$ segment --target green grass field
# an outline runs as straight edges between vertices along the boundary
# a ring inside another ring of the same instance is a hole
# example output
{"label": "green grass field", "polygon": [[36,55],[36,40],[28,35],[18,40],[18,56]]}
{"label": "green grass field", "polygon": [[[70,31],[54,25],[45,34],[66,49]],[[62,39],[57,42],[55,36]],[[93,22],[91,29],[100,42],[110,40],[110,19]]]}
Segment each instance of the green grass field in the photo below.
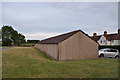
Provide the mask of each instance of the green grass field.
{"label": "green grass field", "polygon": [[2,55],[3,57],[3,61],[2,65],[3,65],[2,77],[5,78],[117,78],[118,76],[118,60],[114,59],[98,59],[88,60],[70,61],[56,61],[52,60],[47,57],[42,53],[38,50],[32,47],[15,47],[11,48],[8,49],[4,50],[3,51]]}

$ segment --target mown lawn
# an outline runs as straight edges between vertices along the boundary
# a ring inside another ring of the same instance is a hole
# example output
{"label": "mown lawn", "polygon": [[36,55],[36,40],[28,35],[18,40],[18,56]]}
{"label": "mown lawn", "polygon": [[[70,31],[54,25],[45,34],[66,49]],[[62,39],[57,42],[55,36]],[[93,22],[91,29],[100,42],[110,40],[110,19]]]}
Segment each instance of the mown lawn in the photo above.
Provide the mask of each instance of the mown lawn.
{"label": "mown lawn", "polygon": [[118,60],[114,59],[99,59],[89,60],[71,61],[57,61],[51,60],[40,52],[40,51],[32,47],[14,47],[12,48],[8,48],[10,49],[3,50],[2,57],[3,55],[3,61],[2,65],[3,65],[2,77],[5,78],[117,78],[118,76]]}

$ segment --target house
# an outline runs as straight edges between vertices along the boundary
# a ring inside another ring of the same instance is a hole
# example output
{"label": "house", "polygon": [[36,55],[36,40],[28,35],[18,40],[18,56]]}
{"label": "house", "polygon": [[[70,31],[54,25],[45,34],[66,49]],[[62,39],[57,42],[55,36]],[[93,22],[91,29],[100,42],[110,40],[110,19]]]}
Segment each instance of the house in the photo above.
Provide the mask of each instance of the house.
{"label": "house", "polygon": [[91,38],[95,41],[99,43],[99,45],[120,45],[120,29],[118,29],[118,33],[110,34],[106,33],[108,32],[106,31],[105,30],[103,35],[98,35],[97,37],[97,33],[93,33],[93,36]]}
{"label": "house", "polygon": [[98,45],[95,41],[90,38],[92,37],[90,37],[82,31],[81,30],[78,30],[74,31],[60,35],[46,39],[39,41],[34,47],[39,49],[45,53],[47,55],[55,60],[75,60],[86,59],[90,59],[97,58],[98,54]]}

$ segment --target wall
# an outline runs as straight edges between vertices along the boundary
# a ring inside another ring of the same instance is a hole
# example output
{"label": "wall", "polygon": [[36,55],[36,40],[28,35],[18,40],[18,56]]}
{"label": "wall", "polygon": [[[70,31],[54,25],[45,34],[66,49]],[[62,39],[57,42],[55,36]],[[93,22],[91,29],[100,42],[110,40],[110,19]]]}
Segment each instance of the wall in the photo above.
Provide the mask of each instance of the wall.
{"label": "wall", "polygon": [[77,33],[65,40],[59,44],[59,60],[73,60],[88,59],[97,58],[98,54],[98,44],[94,41],[85,35],[81,32],[79,32]]}
{"label": "wall", "polygon": [[119,45],[119,42],[120,40],[112,40],[111,43],[111,45]]}
{"label": "wall", "polygon": [[102,35],[98,41],[99,44],[101,45],[105,45],[110,44],[106,38]]}
{"label": "wall", "polygon": [[58,45],[56,44],[36,44],[35,47],[39,49],[45,53],[49,56],[55,59],[56,61],[58,58]]}
{"label": "wall", "polygon": [[118,40],[118,45],[120,45],[120,40]]}
{"label": "wall", "polygon": [[111,45],[111,41],[105,40],[107,41],[107,45]]}

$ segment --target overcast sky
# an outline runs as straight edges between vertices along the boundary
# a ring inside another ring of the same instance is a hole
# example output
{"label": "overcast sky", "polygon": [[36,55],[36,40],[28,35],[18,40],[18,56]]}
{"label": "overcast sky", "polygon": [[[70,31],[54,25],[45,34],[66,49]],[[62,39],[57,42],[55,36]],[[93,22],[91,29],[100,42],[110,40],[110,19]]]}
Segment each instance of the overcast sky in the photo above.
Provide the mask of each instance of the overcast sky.
{"label": "overcast sky", "polygon": [[[3,2],[2,5],[2,19],[3,25],[9,25],[11,26],[19,32],[25,35],[26,37],[26,39],[39,39],[39,40],[43,39],[60,34],[80,29],[84,31],[86,33],[90,35],[91,35],[95,32],[97,32],[97,34],[102,34],[105,30],[109,32],[107,33],[116,33],[118,28],[118,3],[116,2],[60,2],[62,3],[58,2]],[[1,16],[1,12],[0,14]]]}

